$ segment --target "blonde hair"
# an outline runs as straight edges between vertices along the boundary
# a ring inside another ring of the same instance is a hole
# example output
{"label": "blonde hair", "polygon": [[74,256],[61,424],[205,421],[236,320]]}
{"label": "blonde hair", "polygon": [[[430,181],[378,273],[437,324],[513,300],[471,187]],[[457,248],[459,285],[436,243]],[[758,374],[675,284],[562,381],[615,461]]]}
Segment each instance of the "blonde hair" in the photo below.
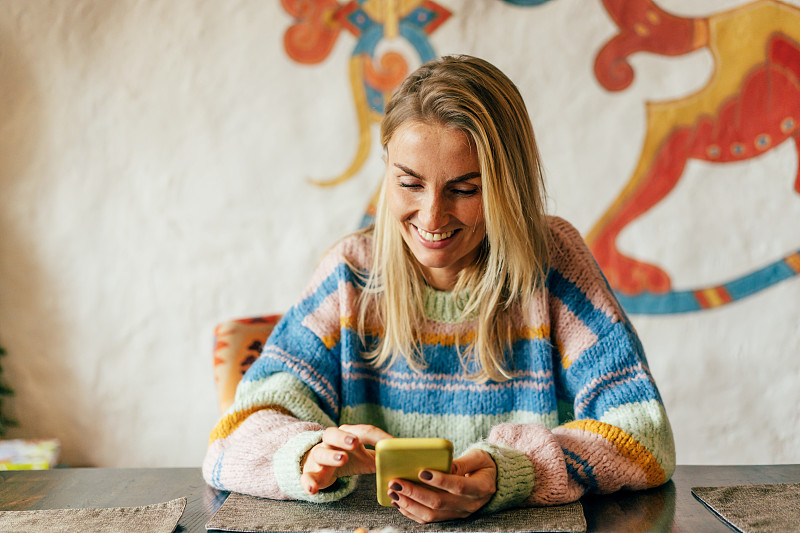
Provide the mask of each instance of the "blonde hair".
{"label": "blonde hair", "polygon": [[[411,121],[452,127],[467,133],[476,144],[480,166],[486,234],[474,264],[460,273],[454,289],[455,294],[464,295],[460,300],[462,319],[477,318],[477,332],[465,350],[458,349],[465,372],[470,379],[503,381],[514,377],[504,354],[514,340],[514,328],[510,316],[512,305],[527,309],[537,291],[543,288],[548,268],[548,230],[544,211],[545,195],[542,170],[530,118],[518,89],[499,69],[484,60],[468,56],[448,56],[426,63],[407,77],[387,104],[381,126],[381,142],[385,149],[399,127]],[[425,317],[424,277],[418,263],[402,238],[399,223],[388,211],[384,183],[378,200],[373,237],[373,259],[361,300],[358,327],[363,339],[366,333],[369,309],[376,310],[382,337],[365,355],[375,366],[390,365],[397,356],[403,356],[411,367],[417,369],[426,365],[422,356],[420,333]]]}

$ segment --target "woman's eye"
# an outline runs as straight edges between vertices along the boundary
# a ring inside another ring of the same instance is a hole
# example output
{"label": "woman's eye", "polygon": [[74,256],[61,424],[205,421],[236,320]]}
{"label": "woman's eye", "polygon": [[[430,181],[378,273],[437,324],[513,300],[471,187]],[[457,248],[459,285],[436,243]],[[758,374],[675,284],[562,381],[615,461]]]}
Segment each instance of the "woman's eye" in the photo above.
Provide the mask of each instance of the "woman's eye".
{"label": "woman's eye", "polygon": [[471,196],[477,193],[479,191],[476,189],[453,189],[454,194],[461,196]]}
{"label": "woman's eye", "polygon": [[403,188],[414,189],[422,188],[421,187],[421,185],[414,183],[399,182],[399,186]]}

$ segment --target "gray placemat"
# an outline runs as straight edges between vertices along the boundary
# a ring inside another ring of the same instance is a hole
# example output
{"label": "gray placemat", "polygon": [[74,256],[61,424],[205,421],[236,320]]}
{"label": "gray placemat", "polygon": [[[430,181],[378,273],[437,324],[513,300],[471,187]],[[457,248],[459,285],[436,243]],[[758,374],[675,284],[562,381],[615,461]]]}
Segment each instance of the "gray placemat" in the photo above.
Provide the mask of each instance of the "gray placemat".
{"label": "gray placemat", "polygon": [[780,532],[800,532],[800,483],[782,484],[743,485],[720,487],[695,487],[691,489],[694,496],[717,515],[723,522],[743,533]]}
{"label": "gray placemat", "polygon": [[173,533],[187,503],[187,498],[180,498],[166,502],[152,505],[136,507],[61,509],[50,510],[0,511],[0,532],[75,533],[115,533],[126,531],[161,533]]}
{"label": "gray placemat", "polygon": [[284,501],[263,499],[232,493],[206,525],[206,529],[233,532],[268,532],[353,531],[360,528],[370,531],[385,529],[400,532],[502,532],[586,532],[586,524],[581,504],[577,502],[563,506],[514,509],[490,515],[471,517],[467,519],[421,525],[405,517],[392,507],[379,506],[376,499],[374,477],[364,476],[353,494],[338,502],[320,504],[297,501]]}

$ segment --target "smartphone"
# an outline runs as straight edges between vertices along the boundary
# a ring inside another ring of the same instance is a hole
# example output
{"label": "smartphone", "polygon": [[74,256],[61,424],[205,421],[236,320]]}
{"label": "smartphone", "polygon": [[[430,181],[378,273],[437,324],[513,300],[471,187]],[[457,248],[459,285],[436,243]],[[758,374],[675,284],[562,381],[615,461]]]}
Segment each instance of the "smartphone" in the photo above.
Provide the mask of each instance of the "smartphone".
{"label": "smartphone", "polygon": [[387,438],[379,441],[375,446],[376,456],[376,474],[377,496],[378,502],[384,506],[392,506],[392,501],[387,494],[389,483],[392,479],[405,479],[413,481],[419,481],[418,475],[420,471],[427,469],[450,473],[452,463],[453,445],[449,440],[440,438]]}

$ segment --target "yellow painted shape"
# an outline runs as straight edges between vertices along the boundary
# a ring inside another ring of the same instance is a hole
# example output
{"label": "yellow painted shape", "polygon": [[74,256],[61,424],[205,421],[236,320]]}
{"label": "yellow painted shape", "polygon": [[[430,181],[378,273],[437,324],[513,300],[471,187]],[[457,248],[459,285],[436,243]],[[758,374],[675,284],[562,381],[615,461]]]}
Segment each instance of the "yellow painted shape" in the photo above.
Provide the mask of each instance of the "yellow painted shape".
{"label": "yellow painted shape", "polygon": [[800,273],[800,253],[796,253],[791,255],[784,260],[795,272]]}
{"label": "yellow painted shape", "polygon": [[364,61],[371,60],[367,55],[357,55],[350,59],[350,80],[356,112],[359,132],[357,149],[353,160],[348,168],[340,175],[329,180],[310,180],[314,184],[320,186],[333,186],[338,185],[350,179],[359,171],[366,161],[370,152],[371,140],[370,122],[379,121],[380,117],[373,113],[369,107],[365,90],[363,85],[364,75]]}
{"label": "yellow painted shape", "polygon": [[[403,18],[416,8],[423,3],[424,0],[369,0],[360,6],[368,15],[374,21],[385,25],[390,19],[394,19],[395,28],[398,21]],[[387,39],[390,36],[386,35]]]}
{"label": "yellow painted shape", "polygon": [[717,307],[722,305],[726,303],[726,302],[721,296],[717,288],[708,288],[701,291],[707,302],[710,307]]}

